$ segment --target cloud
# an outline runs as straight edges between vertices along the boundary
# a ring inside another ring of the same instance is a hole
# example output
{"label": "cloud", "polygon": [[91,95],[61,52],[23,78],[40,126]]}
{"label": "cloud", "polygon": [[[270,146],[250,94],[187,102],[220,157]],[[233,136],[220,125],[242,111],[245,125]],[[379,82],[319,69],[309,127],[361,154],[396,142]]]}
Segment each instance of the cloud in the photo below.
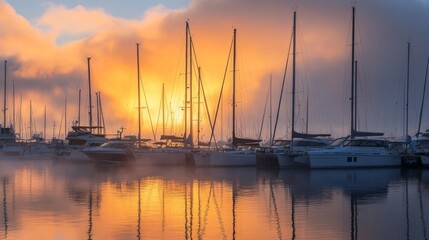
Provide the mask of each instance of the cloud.
{"label": "cloud", "polygon": [[51,4],[42,17],[38,19],[36,26],[44,30],[44,33],[51,36],[56,39],[60,37],[63,38],[69,37],[76,38],[76,37],[85,38],[114,25],[114,22],[121,22],[121,19],[115,19],[109,16],[101,9],[87,9],[80,5],[70,9],[62,5]]}
{"label": "cloud", "polygon": [[[237,61],[240,117],[239,126],[241,135],[255,137],[259,130],[270,73],[273,77],[273,102],[277,102],[292,30],[292,13],[297,10],[298,20],[297,68],[298,74],[298,131],[303,130],[305,119],[305,100],[308,86],[310,93],[310,130],[316,131],[333,132],[337,135],[348,134],[349,55],[351,8],[349,4],[332,1],[300,3],[272,0],[268,2],[253,0],[218,1],[194,0],[185,8],[170,9],[160,4],[146,10],[140,19],[127,19],[110,16],[102,7],[90,8],[80,5],[70,8],[55,4],[50,5],[34,26],[5,2],[0,2],[0,37],[2,41],[0,52],[2,58],[8,59],[10,79],[14,79],[19,93],[27,103],[31,97],[39,123],[42,116],[42,106],[47,105],[52,112],[50,121],[60,122],[64,111],[64,97],[68,98],[68,125],[77,118],[77,91],[82,88],[83,99],[82,110],[83,122],[87,121],[88,104],[87,95],[87,57],[91,56],[91,72],[93,91],[101,91],[106,124],[110,133],[124,125],[126,134],[136,134],[137,81],[136,42],[140,43],[140,61],[142,81],[147,95],[149,110],[155,124],[158,118],[162,84],[165,83],[168,111],[168,131],[175,134],[181,134],[183,130],[179,120],[183,118],[184,90],[184,57],[185,21],[189,20],[198,62],[201,68],[211,114],[216,105],[231,43],[233,27],[238,29]],[[359,119],[361,129],[384,131],[390,135],[399,135],[401,128],[401,113],[403,93],[405,42],[413,41],[412,88],[412,120],[416,117],[425,59],[429,53],[429,34],[426,30],[428,4],[416,0],[405,4],[400,1],[394,1],[387,4],[383,1],[360,1],[357,7],[358,31],[358,56],[360,75]],[[287,83],[280,121],[280,137],[286,134],[290,119],[290,72],[288,72]],[[231,81],[231,69],[228,69],[223,112],[223,131],[228,132],[230,127]],[[151,137],[151,131],[146,109],[144,109],[144,136]],[[207,119],[203,119],[205,137],[208,133]],[[171,130],[171,119],[177,126]]]}

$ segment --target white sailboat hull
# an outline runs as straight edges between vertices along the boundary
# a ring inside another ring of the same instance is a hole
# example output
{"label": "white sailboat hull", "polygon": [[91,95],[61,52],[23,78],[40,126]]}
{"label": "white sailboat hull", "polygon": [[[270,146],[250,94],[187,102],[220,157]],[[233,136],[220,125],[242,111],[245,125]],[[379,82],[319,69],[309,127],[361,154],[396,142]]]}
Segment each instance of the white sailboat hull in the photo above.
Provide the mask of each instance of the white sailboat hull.
{"label": "white sailboat hull", "polygon": [[399,155],[372,153],[345,152],[329,152],[320,151],[316,152],[308,152],[308,159],[303,159],[303,164],[307,164],[311,168],[354,168],[377,167],[397,167],[401,166],[401,159]]}
{"label": "white sailboat hull", "polygon": [[252,166],[256,166],[257,161],[256,158],[256,153],[252,152],[240,151],[229,151],[225,152],[202,152],[194,154],[194,158],[195,166],[200,167],[237,167]]}

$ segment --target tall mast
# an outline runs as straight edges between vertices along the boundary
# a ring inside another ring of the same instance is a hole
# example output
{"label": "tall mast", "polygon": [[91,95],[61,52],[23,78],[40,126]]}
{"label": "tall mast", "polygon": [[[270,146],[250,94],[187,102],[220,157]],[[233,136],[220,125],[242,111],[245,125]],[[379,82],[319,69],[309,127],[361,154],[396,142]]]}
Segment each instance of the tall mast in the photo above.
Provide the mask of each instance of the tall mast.
{"label": "tall mast", "polygon": [[189,25],[187,20],[186,22],[186,33],[185,38],[186,38],[185,57],[185,88],[184,115],[184,136],[183,136],[185,145],[186,147],[187,131],[187,111],[188,105],[187,107],[188,99],[188,59],[189,33]]}
{"label": "tall mast", "polygon": [[4,114],[3,128],[6,128],[6,109],[7,111],[6,105],[7,107],[6,102],[6,89],[7,73],[7,60],[5,60],[4,63],[5,63],[4,68],[4,106],[3,110]]}
{"label": "tall mast", "polygon": [[406,91],[406,102],[405,106],[406,110],[405,129],[405,135],[407,143],[408,143],[408,123],[409,99],[409,76],[410,70],[409,72],[410,66],[410,42],[408,42],[407,45],[407,74]]}
{"label": "tall mast", "polygon": [[90,63],[91,57],[89,57],[87,58],[88,72],[88,82],[89,88],[88,92],[89,98],[89,123],[90,131],[92,134],[92,107],[91,90],[91,80],[90,67]]}
{"label": "tall mast", "polygon": [[138,143],[139,149],[141,146],[141,108],[140,89],[140,61],[139,48],[140,44],[138,43],[136,43],[137,53],[137,77],[138,95]]}
{"label": "tall mast", "polygon": [[295,92],[296,72],[296,12],[294,12],[293,27],[293,47],[292,54],[293,52],[292,71],[292,119],[291,140],[292,142],[290,146],[293,147],[293,142],[295,125]]}
{"label": "tall mast", "polygon": [[193,56],[192,52],[193,46],[192,37],[188,30],[189,36],[189,42],[190,40],[189,47],[189,62],[190,60],[189,69],[189,99],[190,119],[190,143],[190,147],[192,148],[194,147],[193,136],[193,94],[192,90],[193,85],[192,76],[192,71],[193,60],[192,56]]}
{"label": "tall mast", "polygon": [[236,107],[236,95],[235,91],[236,85],[236,61],[236,29],[234,29],[233,32],[233,87],[232,92],[233,90],[232,101],[232,140],[233,144],[235,143],[236,131],[235,127]]}
{"label": "tall mast", "polygon": [[350,136],[353,140],[354,136],[354,134],[355,128],[354,130],[355,125],[354,120],[355,120],[354,116],[355,112],[354,110],[355,104],[355,95],[354,97],[355,92],[354,87],[355,89],[354,73],[355,75],[355,8],[353,5],[352,10],[352,36],[351,55],[351,129]]}
{"label": "tall mast", "polygon": [[198,105],[197,112],[198,117],[197,124],[197,137],[198,149],[200,146],[200,112],[201,114],[200,110],[201,98],[200,99],[201,83],[201,67],[198,67],[198,100],[197,98]]}

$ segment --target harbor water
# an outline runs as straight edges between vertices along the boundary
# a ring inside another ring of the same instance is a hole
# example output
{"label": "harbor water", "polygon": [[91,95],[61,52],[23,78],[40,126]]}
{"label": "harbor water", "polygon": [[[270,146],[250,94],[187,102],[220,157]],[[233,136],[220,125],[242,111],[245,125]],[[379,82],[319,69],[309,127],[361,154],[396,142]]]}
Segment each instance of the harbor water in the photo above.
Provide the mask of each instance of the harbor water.
{"label": "harbor water", "polygon": [[0,212],[0,239],[237,239],[390,239],[429,239],[429,169],[402,169],[398,168],[384,169],[286,170],[260,169],[253,167],[231,168],[200,168],[181,166],[164,167],[111,164],[98,165],[90,162],[72,162],[53,160],[12,160],[0,160],[1,203]]}

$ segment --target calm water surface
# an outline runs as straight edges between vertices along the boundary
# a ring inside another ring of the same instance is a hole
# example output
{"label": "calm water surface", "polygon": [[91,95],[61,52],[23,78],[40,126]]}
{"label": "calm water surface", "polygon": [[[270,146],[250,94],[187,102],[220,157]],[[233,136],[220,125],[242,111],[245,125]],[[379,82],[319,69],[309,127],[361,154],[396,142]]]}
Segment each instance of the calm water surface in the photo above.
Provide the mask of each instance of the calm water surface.
{"label": "calm water surface", "polygon": [[429,170],[376,169],[372,170],[262,170],[254,168],[211,168],[159,167],[108,165],[95,165],[91,163],[76,163],[53,161],[0,160],[1,215],[0,239],[291,239],[429,239]]}

